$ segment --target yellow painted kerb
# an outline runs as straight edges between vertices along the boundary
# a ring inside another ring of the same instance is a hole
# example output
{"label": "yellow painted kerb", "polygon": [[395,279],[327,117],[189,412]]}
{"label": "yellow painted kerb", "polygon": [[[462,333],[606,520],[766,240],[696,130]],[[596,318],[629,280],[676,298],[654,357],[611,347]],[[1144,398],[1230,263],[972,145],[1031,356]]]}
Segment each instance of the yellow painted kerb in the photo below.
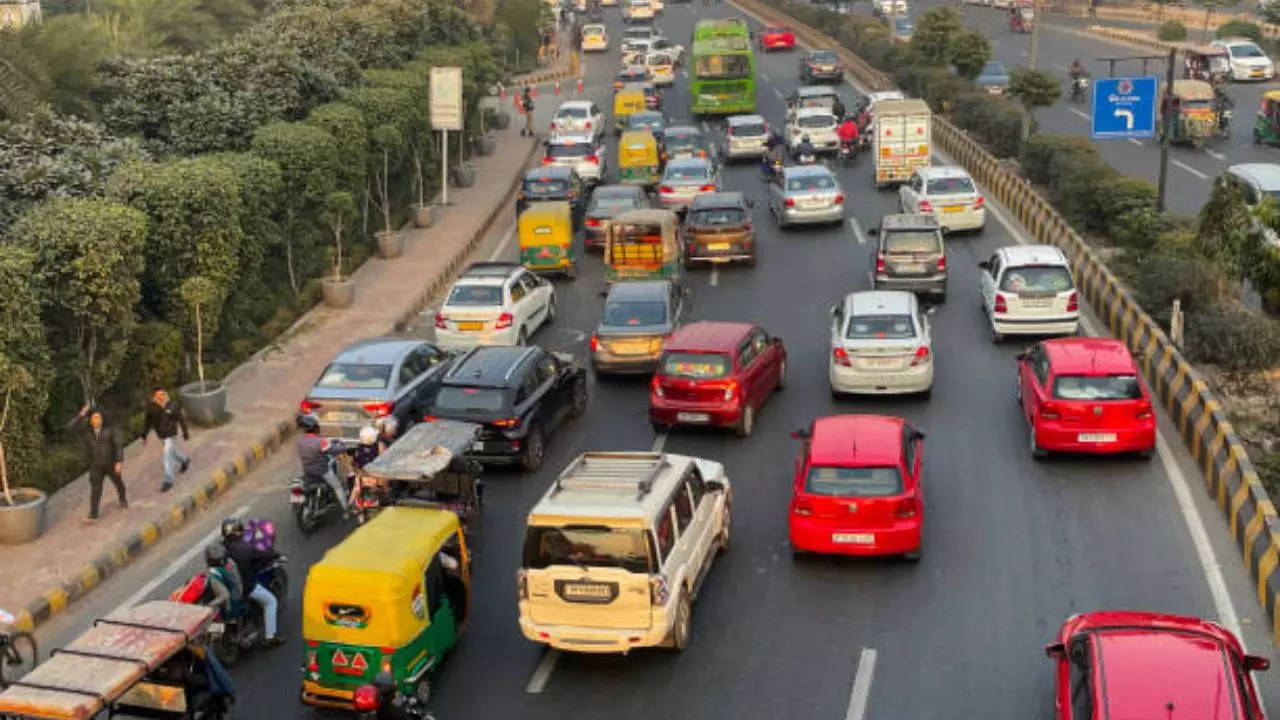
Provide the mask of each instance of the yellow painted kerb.
{"label": "yellow painted kerb", "polygon": [[84,590],[89,590],[97,586],[101,579],[100,574],[96,566],[90,565],[83,569],[81,573],[81,585]]}
{"label": "yellow painted kerb", "polygon": [[1267,604],[1266,599],[1268,581],[1269,577],[1276,568],[1278,558],[1276,545],[1273,542],[1268,544],[1267,548],[1259,561],[1258,574],[1258,587],[1257,591],[1260,605],[1265,608]]}
{"label": "yellow painted kerb", "polygon": [[55,615],[61,612],[66,608],[68,600],[68,594],[64,589],[59,587],[45,592],[44,596],[49,605],[51,615]]}
{"label": "yellow painted kerb", "polygon": [[1230,521],[1230,534],[1233,538],[1237,537],[1238,529],[1238,516],[1241,508],[1249,495],[1249,485],[1243,482],[1234,494],[1231,501],[1229,523]]}
{"label": "yellow painted kerb", "polygon": [[157,540],[159,535],[158,528],[152,523],[147,523],[140,529],[140,535],[144,546],[148,546],[152,544]]}

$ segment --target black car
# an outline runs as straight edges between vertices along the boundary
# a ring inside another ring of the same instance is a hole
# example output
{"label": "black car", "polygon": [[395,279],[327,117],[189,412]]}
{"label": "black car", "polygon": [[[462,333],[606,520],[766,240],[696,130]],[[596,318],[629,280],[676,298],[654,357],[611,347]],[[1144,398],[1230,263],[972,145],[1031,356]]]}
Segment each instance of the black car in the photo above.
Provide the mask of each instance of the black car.
{"label": "black car", "polygon": [[479,423],[484,427],[470,457],[486,463],[517,463],[530,472],[539,469],[545,454],[547,437],[566,419],[581,416],[587,407],[586,371],[571,354],[550,352],[538,346],[508,347],[488,346],[473,348],[459,358],[444,377],[428,416]]}
{"label": "black car", "polygon": [[843,69],[839,58],[835,50],[829,49],[818,49],[808,51],[800,60],[799,70],[800,82],[807,84],[817,81],[840,81],[843,76]]}
{"label": "black car", "polygon": [[578,174],[570,167],[548,165],[536,168],[528,172],[522,181],[516,203],[516,218],[533,202],[558,200],[569,202],[573,213],[574,228],[579,227],[581,218],[587,199],[586,185]]}

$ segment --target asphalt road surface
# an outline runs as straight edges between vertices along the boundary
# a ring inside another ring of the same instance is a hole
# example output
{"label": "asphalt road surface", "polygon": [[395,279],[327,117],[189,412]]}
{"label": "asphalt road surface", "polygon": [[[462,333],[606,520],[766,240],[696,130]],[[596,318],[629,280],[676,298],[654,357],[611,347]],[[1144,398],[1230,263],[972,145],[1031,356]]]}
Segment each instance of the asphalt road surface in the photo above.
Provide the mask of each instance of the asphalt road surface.
{"label": "asphalt road surface", "polygon": [[[1157,460],[1074,458],[1035,463],[1013,398],[1014,356],[1023,343],[990,344],[980,312],[976,264],[995,248],[1019,240],[992,212],[983,233],[950,238],[950,298],[933,318],[936,383],[931,400],[832,400],[827,383],[828,306],[848,291],[868,288],[869,247],[851,225],[779,232],[763,206],[755,211],[761,254],[758,266],[690,271],[694,319],[749,320],[784,338],[790,357],[789,385],[767,403],[749,440],[724,432],[677,431],[655,438],[647,420],[646,382],[592,378],[588,412],[554,434],[541,472],[494,471],[487,476],[486,509],[473,531],[475,575],[472,623],[439,676],[433,710],[440,719],[482,718],[646,720],[655,717],[714,719],[927,720],[1052,717],[1052,670],[1041,649],[1068,614],[1102,608],[1153,609],[1217,618],[1242,632],[1252,650],[1271,654],[1267,625],[1216,508],[1196,482],[1198,474],[1164,417],[1161,453]],[[694,636],[687,652],[643,651],[624,657],[549,653],[522,638],[517,625],[515,579],[525,514],[560,469],[581,451],[659,448],[720,460],[735,484],[734,548],[717,562],[694,610]],[[786,510],[796,443],[788,433],[819,415],[851,412],[903,415],[925,431],[925,558],[918,564],[887,560],[792,559],[787,542]],[[281,617],[287,645],[253,655],[234,669],[244,719],[329,717],[300,704],[300,598],[306,569],[351,529],[334,523],[304,541],[292,527],[284,487],[296,464],[283,452],[206,515],[40,631],[45,648],[63,645],[92,619],[122,603],[165,595],[199,568],[199,550],[222,516],[237,511],[281,522],[280,549],[289,555],[293,582]],[[599,258],[589,254],[576,281],[558,281],[559,318],[532,340],[585,357],[585,339],[598,322],[602,276]],[[866,229],[897,208],[897,194],[874,191],[866,157],[841,174],[848,218]],[[778,125],[784,96],[796,83],[798,52],[759,57],[759,110]],[[607,9],[615,49],[585,59],[587,93],[611,108],[607,81],[617,68],[618,10]],[[736,14],[729,4],[670,6],[657,22],[677,42],[687,43],[696,16]],[[754,162],[725,169],[725,185],[759,199],[763,190]],[[508,228],[500,227],[485,241],[477,259],[517,257]],[[682,71],[663,108],[672,119],[689,118],[687,75]],[[1266,699],[1280,703],[1280,684],[1264,675],[1259,679]],[[551,113],[555,98],[543,91],[539,115]]]}

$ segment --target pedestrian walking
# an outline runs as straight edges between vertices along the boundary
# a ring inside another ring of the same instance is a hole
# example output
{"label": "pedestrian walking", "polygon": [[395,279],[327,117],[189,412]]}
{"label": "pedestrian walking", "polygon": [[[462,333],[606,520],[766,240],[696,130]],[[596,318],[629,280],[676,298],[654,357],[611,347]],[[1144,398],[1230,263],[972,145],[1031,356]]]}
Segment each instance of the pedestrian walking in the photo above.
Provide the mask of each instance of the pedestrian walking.
{"label": "pedestrian walking", "polygon": [[532,95],[532,86],[526,86],[523,91],[521,99],[521,104],[526,120],[525,127],[521,132],[522,136],[533,136],[536,134],[534,129],[533,118],[534,105]]}
{"label": "pedestrian walking", "polygon": [[160,490],[167,493],[172,487],[175,473],[186,473],[190,463],[190,458],[181,452],[177,436],[180,429],[184,441],[189,439],[189,433],[181,407],[172,400],[164,388],[156,387],[146,409],[142,440],[145,445],[149,433],[153,431],[163,443],[163,457],[164,481]]}
{"label": "pedestrian walking", "polygon": [[90,487],[90,502],[88,515],[84,520],[87,524],[98,520],[104,478],[110,478],[115,488],[120,508],[124,509],[128,507],[125,485],[122,478],[123,462],[123,447],[118,433],[115,429],[106,426],[102,412],[86,404],[70,422],[68,428],[82,429],[84,447]]}

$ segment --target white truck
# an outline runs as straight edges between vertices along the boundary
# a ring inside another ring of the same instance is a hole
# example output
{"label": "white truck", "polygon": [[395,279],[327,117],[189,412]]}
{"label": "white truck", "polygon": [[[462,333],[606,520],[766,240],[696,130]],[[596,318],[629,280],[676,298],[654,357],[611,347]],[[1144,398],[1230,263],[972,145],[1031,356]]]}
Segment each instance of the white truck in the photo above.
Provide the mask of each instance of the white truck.
{"label": "white truck", "polygon": [[873,109],[872,148],[875,161],[875,186],[879,188],[907,181],[916,169],[929,166],[931,147],[931,115],[929,107],[923,100],[915,99],[899,100],[882,100],[875,103]]}

